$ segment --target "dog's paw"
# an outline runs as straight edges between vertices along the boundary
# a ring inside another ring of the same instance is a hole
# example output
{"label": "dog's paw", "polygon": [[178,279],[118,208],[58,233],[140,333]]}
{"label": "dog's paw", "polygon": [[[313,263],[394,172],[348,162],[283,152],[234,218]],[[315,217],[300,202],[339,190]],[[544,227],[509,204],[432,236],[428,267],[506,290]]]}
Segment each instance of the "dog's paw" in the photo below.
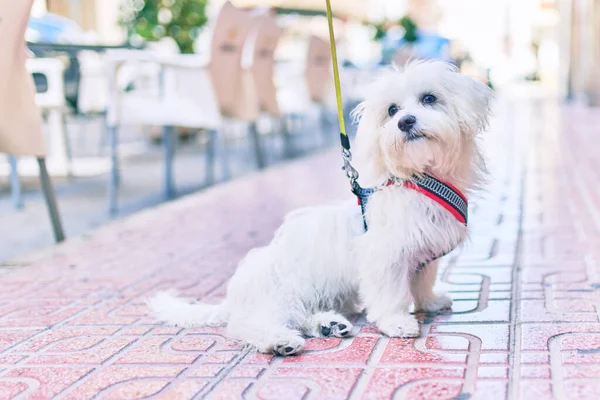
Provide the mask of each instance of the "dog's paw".
{"label": "dog's paw", "polygon": [[384,320],[377,323],[377,326],[382,333],[389,337],[410,338],[420,337],[420,329],[419,324],[415,317],[409,314],[405,315],[398,315]]}
{"label": "dog's paw", "polygon": [[320,332],[323,337],[338,337],[340,338],[349,336],[353,328],[352,324],[343,318],[341,317],[342,321],[330,321],[327,323],[320,325]]}
{"label": "dog's paw", "polygon": [[341,338],[350,336],[352,332],[353,326],[348,320],[341,315],[334,312],[324,312],[315,314],[308,318],[304,325],[303,331],[307,336],[314,337],[337,337]]}
{"label": "dog's paw", "polygon": [[415,311],[420,311],[430,313],[436,313],[444,309],[448,309],[452,307],[453,302],[451,298],[445,295],[441,295],[439,296],[433,296],[427,299],[422,300],[415,304]]}
{"label": "dog's paw", "polygon": [[284,356],[289,356],[298,354],[303,351],[305,343],[304,339],[297,337],[298,338],[291,339],[284,341],[278,343],[273,346],[273,353],[277,355]]}

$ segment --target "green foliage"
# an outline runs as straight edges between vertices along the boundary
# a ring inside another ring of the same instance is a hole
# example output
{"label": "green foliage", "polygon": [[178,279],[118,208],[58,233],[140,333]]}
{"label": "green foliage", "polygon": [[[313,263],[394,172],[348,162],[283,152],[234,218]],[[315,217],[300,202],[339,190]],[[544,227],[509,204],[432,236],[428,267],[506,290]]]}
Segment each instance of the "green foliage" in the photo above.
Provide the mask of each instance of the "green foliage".
{"label": "green foliage", "polygon": [[375,30],[374,37],[373,35],[373,40],[378,41],[384,39],[387,33],[387,29],[386,28],[385,23],[376,23],[372,25]]}
{"label": "green foliage", "polygon": [[408,16],[403,16],[399,21],[400,26],[406,31],[403,38],[405,42],[409,43],[413,43],[418,40],[417,31],[417,26],[415,22]]}
{"label": "green foliage", "polygon": [[121,23],[128,28],[130,37],[136,35],[148,41],[156,41],[166,37],[173,37],[182,53],[194,53],[193,45],[201,27],[207,22],[206,11],[207,0],[128,0],[122,9]]}

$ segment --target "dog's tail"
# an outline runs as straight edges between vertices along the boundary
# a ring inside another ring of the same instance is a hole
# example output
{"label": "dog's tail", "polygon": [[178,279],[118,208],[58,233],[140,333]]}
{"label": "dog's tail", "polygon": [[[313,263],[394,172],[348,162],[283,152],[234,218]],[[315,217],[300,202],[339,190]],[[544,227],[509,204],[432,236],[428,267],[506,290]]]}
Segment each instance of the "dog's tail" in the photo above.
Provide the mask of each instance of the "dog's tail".
{"label": "dog's tail", "polygon": [[214,305],[198,303],[194,303],[186,299],[177,296],[175,292],[170,291],[157,293],[154,297],[148,299],[146,303],[149,308],[152,315],[159,321],[172,325],[184,327],[201,326],[211,326],[220,325],[226,323],[228,319],[228,315],[227,308],[225,303]]}

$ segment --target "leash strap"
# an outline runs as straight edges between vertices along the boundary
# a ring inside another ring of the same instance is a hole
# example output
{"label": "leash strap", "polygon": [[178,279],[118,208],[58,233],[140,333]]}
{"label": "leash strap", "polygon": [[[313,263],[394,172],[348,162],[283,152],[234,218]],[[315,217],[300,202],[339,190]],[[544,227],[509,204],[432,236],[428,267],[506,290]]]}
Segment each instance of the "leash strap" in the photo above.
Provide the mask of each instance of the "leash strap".
{"label": "leash strap", "polygon": [[350,150],[350,143],[346,132],[344,115],[343,110],[343,104],[340,81],[338,63],[335,37],[333,25],[333,18],[330,0],[326,0],[326,4],[330,41],[333,69],[334,80],[337,104],[340,135],[342,146],[345,150]]}
{"label": "leash strap", "polygon": [[337,55],[336,43],[333,25],[333,18],[330,0],[326,0],[326,4],[330,41],[331,52],[333,68],[334,81],[336,97],[341,146],[342,148],[342,156],[344,161],[343,168],[346,172],[346,174],[350,181],[353,188],[359,175],[357,171],[351,166],[352,156],[350,150],[350,142],[346,130],[343,108],[343,104],[341,88]]}

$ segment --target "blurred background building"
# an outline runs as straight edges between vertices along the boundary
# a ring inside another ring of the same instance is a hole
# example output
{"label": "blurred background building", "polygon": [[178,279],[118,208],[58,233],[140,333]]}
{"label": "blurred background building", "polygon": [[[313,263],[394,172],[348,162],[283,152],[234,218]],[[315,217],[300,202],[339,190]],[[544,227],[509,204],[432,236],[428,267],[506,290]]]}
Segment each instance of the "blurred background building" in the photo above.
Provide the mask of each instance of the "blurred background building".
{"label": "blurred background building", "polygon": [[[498,85],[521,78],[537,81],[563,98],[594,104],[600,103],[600,71],[595,67],[600,60],[600,0],[346,0],[333,2],[335,12],[344,19],[343,36],[347,44],[345,58],[358,65],[366,66],[382,54],[382,50],[398,37],[397,29],[391,28],[387,40],[371,41],[375,25],[397,20],[406,15],[411,16],[422,33],[447,39],[447,54],[466,62],[465,69],[489,70],[490,78]],[[126,29],[118,23],[125,3],[140,4],[143,0],[36,0],[34,16],[41,19],[46,12],[67,18],[76,24],[69,27],[67,21],[52,21],[46,16],[47,25],[64,23],[65,27],[59,35],[49,27],[32,23],[31,40],[60,40],[74,42],[95,42],[105,44],[122,44],[126,39]],[[322,13],[324,0],[233,0],[234,5],[241,7],[274,6],[282,16],[282,24],[295,27],[296,31],[303,29],[324,30],[324,20],[300,18],[298,16]],[[224,0],[208,1],[208,15],[214,14]],[[426,51],[440,44],[434,40],[429,40]],[[287,51],[281,50],[280,54],[294,54],[294,47]]]}
{"label": "blurred background building", "polygon": [[[67,236],[84,233],[111,220],[270,165],[337,144],[336,114],[334,105],[325,0],[229,0],[147,0],[36,0],[25,35],[33,56],[27,62],[37,87],[36,102],[42,111],[50,174],[57,184],[58,199],[64,214]],[[346,114],[362,99],[361,89],[374,70],[393,61],[400,64],[413,57],[443,59],[491,86],[506,100],[516,95],[557,103],[569,102],[588,107],[600,106],[600,0],[332,0]],[[0,225],[0,238],[10,237],[0,245],[0,261],[48,244],[50,236],[38,226],[44,211],[39,193],[36,164],[24,156],[17,160],[2,154],[0,158],[0,211],[9,223]]]}

